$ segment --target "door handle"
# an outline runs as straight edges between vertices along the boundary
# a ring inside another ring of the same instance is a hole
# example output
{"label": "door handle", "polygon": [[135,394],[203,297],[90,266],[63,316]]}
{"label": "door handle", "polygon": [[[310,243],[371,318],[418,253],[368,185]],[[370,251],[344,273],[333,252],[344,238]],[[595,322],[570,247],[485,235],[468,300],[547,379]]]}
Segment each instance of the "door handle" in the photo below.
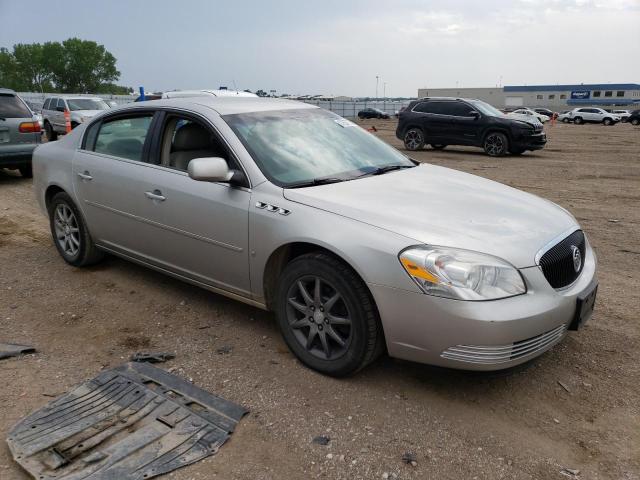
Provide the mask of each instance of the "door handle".
{"label": "door handle", "polygon": [[83,173],[78,172],[77,174],[82,180],[86,180],[89,181],[93,179],[93,177],[89,174],[90,173],[86,171]]}
{"label": "door handle", "polygon": [[159,190],[154,190],[153,192],[147,191],[145,192],[145,196],[150,199],[160,201],[165,201],[166,197],[163,196]]}

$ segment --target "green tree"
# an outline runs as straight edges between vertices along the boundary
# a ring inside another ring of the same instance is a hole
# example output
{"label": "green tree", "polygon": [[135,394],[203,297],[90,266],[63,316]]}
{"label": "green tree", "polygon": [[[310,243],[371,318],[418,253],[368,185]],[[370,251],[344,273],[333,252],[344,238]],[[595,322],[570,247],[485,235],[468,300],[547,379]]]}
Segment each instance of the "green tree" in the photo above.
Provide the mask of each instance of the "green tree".
{"label": "green tree", "polygon": [[53,91],[65,93],[112,93],[117,94],[131,92],[130,88],[117,86],[115,82],[119,79],[120,73],[116,67],[116,58],[102,46],[93,41],[71,38],[62,42],[52,42],[14,45],[12,53],[5,48],[0,48],[0,86],[11,88],[18,91]]}

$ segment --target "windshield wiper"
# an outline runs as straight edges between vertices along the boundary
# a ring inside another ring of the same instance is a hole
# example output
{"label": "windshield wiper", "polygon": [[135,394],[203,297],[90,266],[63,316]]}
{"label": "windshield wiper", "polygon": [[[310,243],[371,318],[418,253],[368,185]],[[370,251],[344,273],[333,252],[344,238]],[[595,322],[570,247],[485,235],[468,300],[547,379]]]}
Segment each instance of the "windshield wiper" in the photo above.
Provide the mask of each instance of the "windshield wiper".
{"label": "windshield wiper", "polygon": [[408,168],[413,168],[417,165],[387,165],[382,167],[377,167],[360,175],[359,177],[362,177],[376,175],[380,175],[392,171]]}
{"label": "windshield wiper", "polygon": [[345,181],[345,179],[334,177],[324,177],[320,178],[315,178],[311,180],[290,184],[285,188],[300,188],[304,187],[322,185],[341,182]]}

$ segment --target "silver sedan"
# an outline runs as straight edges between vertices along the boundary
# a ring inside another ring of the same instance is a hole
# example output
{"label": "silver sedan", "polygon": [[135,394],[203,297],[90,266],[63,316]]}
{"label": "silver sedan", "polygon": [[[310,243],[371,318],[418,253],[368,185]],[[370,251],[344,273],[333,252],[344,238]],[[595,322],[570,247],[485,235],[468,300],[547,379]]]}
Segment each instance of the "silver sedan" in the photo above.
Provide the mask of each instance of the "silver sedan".
{"label": "silver sedan", "polygon": [[517,365],[540,355],[590,318],[597,288],[595,255],[575,218],[563,208],[539,197],[472,175],[434,165],[418,164],[346,119],[310,105],[274,99],[201,97],[132,104],[105,112],[58,141],[38,147],[33,158],[37,199],[49,219],[55,247],[66,262],[79,268],[99,261],[107,252],[274,313],[288,347],[306,365],[329,375],[344,376],[361,369],[385,351],[393,357],[453,368],[491,370]]}

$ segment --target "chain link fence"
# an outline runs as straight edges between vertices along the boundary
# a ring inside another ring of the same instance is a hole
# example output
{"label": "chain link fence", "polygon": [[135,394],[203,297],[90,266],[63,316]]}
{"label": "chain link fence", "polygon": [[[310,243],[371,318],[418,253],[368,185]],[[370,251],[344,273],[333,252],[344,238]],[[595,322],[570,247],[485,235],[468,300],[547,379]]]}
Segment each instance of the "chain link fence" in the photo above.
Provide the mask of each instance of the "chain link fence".
{"label": "chain link fence", "polygon": [[[357,117],[358,112],[367,108],[375,108],[385,112],[392,116],[399,111],[401,107],[408,105],[409,101],[387,101],[383,100],[361,101],[341,101],[299,100],[302,102],[318,106],[322,108],[333,112],[345,118],[353,118]],[[39,113],[46,97],[60,94],[55,94],[31,92],[19,92],[18,94],[26,101],[30,103],[32,108]],[[102,98],[106,100],[114,101],[119,105],[130,103],[134,101],[137,95],[81,94],[63,94],[67,96],[89,96]]]}

